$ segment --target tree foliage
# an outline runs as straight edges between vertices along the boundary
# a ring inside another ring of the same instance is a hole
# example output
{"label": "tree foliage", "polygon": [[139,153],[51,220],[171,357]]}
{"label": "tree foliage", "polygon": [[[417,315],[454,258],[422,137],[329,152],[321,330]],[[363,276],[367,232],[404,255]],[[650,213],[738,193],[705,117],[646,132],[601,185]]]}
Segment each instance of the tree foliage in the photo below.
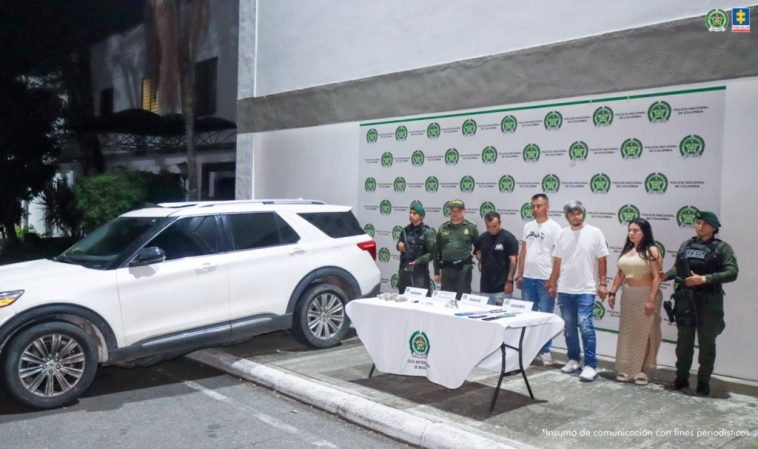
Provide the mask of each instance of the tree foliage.
{"label": "tree foliage", "polygon": [[22,212],[20,202],[31,198],[43,189],[54,174],[58,150],[55,137],[55,120],[60,114],[61,102],[58,96],[48,90],[31,86],[28,82],[18,81],[11,81],[0,84],[0,180],[0,220],[5,236],[12,245],[16,243],[15,225],[20,221]]}

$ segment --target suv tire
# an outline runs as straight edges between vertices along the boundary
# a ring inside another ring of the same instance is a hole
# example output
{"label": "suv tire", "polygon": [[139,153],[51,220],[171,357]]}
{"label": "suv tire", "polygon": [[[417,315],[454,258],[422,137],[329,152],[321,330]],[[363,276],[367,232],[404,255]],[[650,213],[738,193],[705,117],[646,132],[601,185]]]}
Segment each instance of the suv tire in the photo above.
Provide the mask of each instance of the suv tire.
{"label": "suv tire", "polygon": [[293,328],[293,333],[297,340],[310,346],[321,349],[336,346],[342,340],[349,330],[350,323],[345,311],[345,306],[348,301],[348,295],[340,288],[331,284],[321,284],[310,289],[301,297],[294,311]]}
{"label": "suv tire", "polygon": [[73,402],[89,387],[93,380],[97,369],[98,357],[97,347],[92,338],[81,329],[73,324],[61,322],[49,322],[26,329],[13,338],[7,347],[2,363],[2,370],[8,391],[18,401],[31,407],[39,409],[47,409],[59,407]]}

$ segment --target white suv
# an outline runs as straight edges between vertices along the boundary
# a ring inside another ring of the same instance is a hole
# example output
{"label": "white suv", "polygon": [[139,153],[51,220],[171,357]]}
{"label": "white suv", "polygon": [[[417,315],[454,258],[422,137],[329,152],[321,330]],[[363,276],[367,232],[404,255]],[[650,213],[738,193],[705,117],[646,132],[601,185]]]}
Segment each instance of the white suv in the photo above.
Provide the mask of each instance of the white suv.
{"label": "white suv", "polygon": [[174,203],[129,212],[107,223],[52,260],[39,260],[0,267],[0,353],[3,375],[8,392],[19,401],[36,408],[53,408],[72,402],[88,388],[99,364],[115,364],[158,356],[178,355],[198,348],[239,342],[259,334],[290,328],[299,340],[317,348],[335,346],[350,329],[344,306],[350,299],[377,295],[381,276],[375,263],[376,243],[364,233],[349,207],[299,200],[253,200],[222,202]]}

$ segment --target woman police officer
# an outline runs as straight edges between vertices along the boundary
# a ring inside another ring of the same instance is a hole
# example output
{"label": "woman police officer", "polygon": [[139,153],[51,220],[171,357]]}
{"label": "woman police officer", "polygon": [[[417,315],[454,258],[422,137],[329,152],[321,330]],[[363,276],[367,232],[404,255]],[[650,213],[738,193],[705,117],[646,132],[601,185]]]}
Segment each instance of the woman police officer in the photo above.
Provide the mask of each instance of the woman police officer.
{"label": "woman police officer", "polygon": [[724,293],[721,284],[736,280],[738,273],[738,265],[732,249],[729,244],[715,237],[721,225],[715,213],[704,211],[697,214],[695,224],[696,236],[685,241],[679,248],[674,266],[665,274],[665,280],[676,279],[674,297],[676,301],[675,311],[678,333],[676,348],[676,377],[673,386],[677,390],[689,387],[689,372],[692,364],[695,336],[697,332],[699,351],[699,366],[696,392],[701,395],[710,395],[709,383],[716,356],[716,337],[725,329],[723,302]]}

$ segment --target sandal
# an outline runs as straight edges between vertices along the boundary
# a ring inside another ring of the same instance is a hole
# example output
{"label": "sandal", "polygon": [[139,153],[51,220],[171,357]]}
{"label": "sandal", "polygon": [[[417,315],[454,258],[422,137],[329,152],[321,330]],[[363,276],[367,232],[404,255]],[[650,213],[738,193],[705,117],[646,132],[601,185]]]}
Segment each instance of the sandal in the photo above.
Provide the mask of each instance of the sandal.
{"label": "sandal", "polygon": [[629,376],[625,373],[618,373],[616,377],[616,380],[620,382],[628,382],[631,380]]}
{"label": "sandal", "polygon": [[634,383],[637,385],[645,385],[649,384],[647,375],[643,372],[641,372],[634,376]]}

